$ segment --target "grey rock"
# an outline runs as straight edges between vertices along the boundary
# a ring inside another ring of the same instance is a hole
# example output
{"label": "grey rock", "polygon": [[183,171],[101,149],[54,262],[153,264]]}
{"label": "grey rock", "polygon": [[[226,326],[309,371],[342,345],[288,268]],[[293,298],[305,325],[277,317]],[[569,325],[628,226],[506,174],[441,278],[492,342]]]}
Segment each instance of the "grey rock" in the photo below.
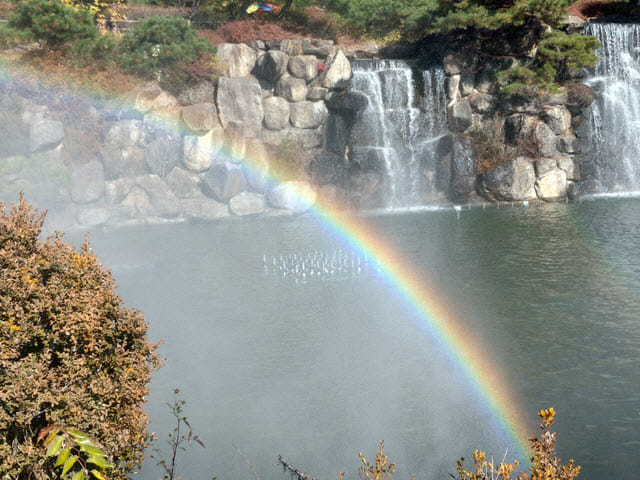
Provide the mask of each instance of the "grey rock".
{"label": "grey rock", "polygon": [[324,145],[326,150],[343,158],[346,150],[348,131],[342,116],[334,114],[330,114],[325,124],[325,143]]}
{"label": "grey rock", "polygon": [[457,74],[446,77],[445,83],[447,99],[456,101],[460,95],[460,90],[459,90],[461,79],[461,74]]}
{"label": "grey rock", "polygon": [[143,123],[142,121],[129,119],[118,121],[109,126],[105,136],[105,143],[121,148],[124,148],[137,146],[144,141],[144,137],[145,135]]}
{"label": "grey rock", "polygon": [[211,131],[206,134],[201,136],[185,136],[183,140],[183,151],[182,162],[186,169],[195,173],[200,173],[208,170],[221,148],[220,142],[214,136]]}
{"label": "grey rock", "polygon": [[351,64],[344,54],[342,50],[338,50],[335,55],[329,59],[325,70],[320,76],[321,86],[325,88],[336,88],[337,86],[346,85],[351,78],[352,74]]}
{"label": "grey rock", "polygon": [[562,135],[568,130],[571,125],[571,114],[565,107],[557,106],[546,106],[542,108],[542,119],[556,135]]}
{"label": "grey rock", "polygon": [[462,73],[464,65],[464,61],[462,57],[453,53],[449,53],[444,56],[443,60],[443,64],[445,72],[449,75],[454,75]]}
{"label": "grey rock", "polygon": [[312,55],[297,55],[289,58],[288,67],[288,71],[293,77],[302,79],[309,82],[317,76],[318,72],[318,61],[316,57]]}
{"label": "grey rock", "polygon": [[255,192],[264,193],[269,183],[269,173],[270,169],[268,153],[264,144],[256,139],[248,139],[247,146],[246,157],[248,161],[243,163],[242,167],[245,178],[249,188]]}
{"label": "grey rock", "polygon": [[177,164],[181,156],[182,150],[179,141],[166,137],[157,137],[145,148],[144,155],[144,160],[148,171],[163,178],[167,176]]}
{"label": "grey rock", "polygon": [[199,176],[196,174],[181,168],[174,168],[167,176],[165,179],[167,185],[172,194],[179,198],[193,198],[201,195],[200,180]]}
{"label": "grey rock", "polygon": [[469,102],[471,107],[475,112],[486,113],[492,110],[495,102],[495,98],[491,95],[485,93],[477,92],[472,94],[469,98]]}
{"label": "grey rock", "polygon": [[264,41],[260,40],[253,40],[247,44],[249,47],[256,51],[264,50],[266,49],[266,45]]}
{"label": "grey rock", "polygon": [[229,199],[229,209],[232,214],[238,216],[242,216],[257,215],[263,213],[265,209],[265,205],[264,196],[260,194],[248,192],[243,192]]}
{"label": "grey rock", "polygon": [[454,202],[467,202],[474,189],[474,184],[477,172],[477,158],[474,152],[470,139],[466,138],[459,138],[454,141],[454,149],[451,165],[451,172],[449,186],[449,198]]}
{"label": "grey rock", "polygon": [[16,111],[6,110],[3,108],[0,112],[0,131],[2,131],[2,135],[0,135],[0,156],[7,157],[14,155],[25,155],[28,153],[29,139],[29,125]]}
{"label": "grey rock", "polygon": [[230,77],[244,77],[250,75],[256,63],[256,52],[248,46],[242,43],[238,44],[225,43],[217,46],[216,55],[227,68],[225,74]]}
{"label": "grey rock", "polygon": [[29,152],[34,153],[52,149],[59,145],[63,140],[65,136],[65,131],[64,126],[61,122],[44,117],[37,116],[29,123]]}
{"label": "grey rock", "polygon": [[267,193],[267,200],[272,207],[290,210],[295,214],[303,213],[309,209],[314,205],[316,198],[316,194],[313,188],[307,182],[301,181],[287,181],[279,184],[270,189]]}
{"label": "grey rock", "polygon": [[273,130],[279,130],[285,128],[289,125],[290,111],[289,102],[281,97],[270,97],[263,100],[264,117],[264,124],[266,128]]}
{"label": "grey rock", "polygon": [[225,162],[214,165],[206,173],[203,178],[203,182],[206,187],[205,193],[210,193],[213,197],[219,201],[225,202],[237,195],[246,189],[246,181],[242,169],[239,165],[229,162]]}
{"label": "grey rock", "polygon": [[201,103],[185,106],[182,110],[182,118],[187,127],[193,131],[198,132],[206,132],[216,127],[220,126],[217,109],[213,102],[208,102],[206,103]]}
{"label": "grey rock", "polygon": [[191,220],[201,220],[208,221],[228,217],[229,213],[228,207],[226,203],[222,203],[210,198],[203,196],[196,198],[184,198],[178,200],[178,206],[182,216]]}
{"label": "grey rock", "polygon": [[149,215],[161,217],[170,218],[177,216],[179,211],[177,200],[170,190],[165,182],[161,178],[156,175],[151,174],[136,178],[136,185],[146,193],[149,203],[149,209],[147,213]]}
{"label": "grey rock", "polygon": [[72,188],[71,189],[71,198],[75,203],[84,204],[90,203],[98,200],[102,198],[104,194],[104,181],[105,181],[102,164],[97,161],[91,161],[86,163],[76,165],[73,169],[71,173]]}
{"label": "grey rock", "polygon": [[104,199],[106,204],[111,206],[116,205],[122,202],[130,192],[135,184],[135,179],[128,177],[104,182]]}
{"label": "grey rock", "polygon": [[125,95],[125,99],[137,110],[143,112],[147,112],[155,110],[164,110],[169,109],[178,105],[178,100],[172,95],[165,91],[155,82],[145,82],[137,86]]}
{"label": "grey rock", "polygon": [[580,153],[580,145],[578,140],[573,134],[568,133],[559,138],[558,143],[558,148],[561,152],[569,154]]}
{"label": "grey rock", "polygon": [[319,102],[301,101],[300,102],[292,103],[290,107],[290,116],[291,124],[295,127],[305,129],[310,129],[317,128],[325,122],[328,116],[328,112],[324,102],[320,101]]}
{"label": "grey rock", "polygon": [[329,90],[325,88],[321,87],[310,87],[308,90],[307,96],[307,100],[314,101],[324,100],[325,99],[327,95]]}
{"label": "grey rock", "polygon": [[565,105],[568,100],[568,92],[564,87],[561,91],[554,93],[542,93],[540,96],[540,102],[544,105]]}
{"label": "grey rock", "polygon": [[547,158],[543,158],[537,160],[534,165],[535,172],[537,177],[542,177],[546,175],[556,169],[557,163],[555,159]]}
{"label": "grey rock", "polygon": [[556,157],[557,167],[567,173],[566,174],[567,180],[574,181],[580,181],[580,172],[578,164],[568,157],[564,156],[559,156],[561,157]]}
{"label": "grey rock", "polygon": [[307,39],[286,39],[280,41],[279,48],[283,52],[290,56],[302,55],[305,49],[311,47],[311,42]]}
{"label": "grey rock", "polygon": [[538,178],[535,183],[535,188],[538,198],[546,201],[550,201],[567,198],[567,177],[566,172],[557,168],[555,168],[543,176]]}
{"label": "grey rock", "polygon": [[288,74],[284,74],[278,81],[275,87],[274,95],[282,97],[291,102],[297,102],[305,99],[307,95],[308,89],[305,81],[301,79],[292,77]]}
{"label": "grey rock", "polygon": [[144,151],[138,147],[121,148],[113,145],[107,144],[100,150],[99,154],[104,170],[104,176],[106,180],[114,180],[123,177],[133,177],[141,175],[146,172]]}
{"label": "grey rock", "polygon": [[203,81],[191,87],[186,88],[179,94],[178,98],[180,104],[185,106],[195,104],[202,103],[213,102],[215,98],[215,85],[209,81]]}
{"label": "grey rock", "polygon": [[286,72],[289,60],[289,56],[278,50],[270,50],[258,58],[254,72],[259,79],[275,84],[280,77]]}
{"label": "grey rock", "polygon": [[533,135],[538,148],[539,155],[543,157],[553,157],[557,152],[556,148],[557,140],[556,136],[546,123],[538,122],[533,129]]}
{"label": "grey rock", "polygon": [[463,133],[472,123],[472,111],[469,102],[465,99],[460,99],[449,106],[447,110],[448,121],[450,130],[456,133]]}
{"label": "grey rock", "polygon": [[220,122],[225,129],[230,122],[235,121],[243,124],[243,136],[249,138],[258,136],[262,126],[264,114],[262,102],[262,94],[259,82],[255,77],[227,78],[219,78],[217,97],[217,103]]}
{"label": "grey rock", "polygon": [[477,181],[477,190],[480,195],[485,198],[492,201],[514,201],[527,200],[536,198],[535,185],[535,174],[533,164],[526,158],[522,157],[518,157],[491,171],[479,175]]}
{"label": "grey rock", "polygon": [[467,73],[463,73],[461,76],[460,86],[460,90],[463,96],[468,96],[472,94],[474,90],[474,78],[473,74]]}

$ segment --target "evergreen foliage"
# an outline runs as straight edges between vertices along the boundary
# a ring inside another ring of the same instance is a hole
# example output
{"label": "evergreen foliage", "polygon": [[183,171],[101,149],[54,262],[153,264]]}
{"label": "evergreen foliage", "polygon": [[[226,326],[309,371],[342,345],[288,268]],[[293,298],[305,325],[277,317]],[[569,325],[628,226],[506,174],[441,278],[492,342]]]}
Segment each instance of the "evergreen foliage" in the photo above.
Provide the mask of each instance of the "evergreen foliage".
{"label": "evergreen foliage", "polygon": [[59,454],[54,452],[60,442],[62,454],[64,440],[52,440],[47,447],[39,443],[52,431],[73,433],[70,427],[82,430],[112,460],[108,478],[124,480],[130,470],[141,463],[148,438],[147,421],[143,406],[152,370],[160,365],[154,346],[146,340],[148,327],[141,313],[123,306],[110,272],[103,268],[87,243],[78,251],[57,233],[43,241],[39,240],[45,215],[39,214],[21,197],[19,203],[8,207],[0,202],[0,470],[4,478],[46,480],[57,476],[55,463],[60,461]]}
{"label": "evergreen foliage", "polygon": [[24,32],[34,40],[43,42],[50,46],[58,46],[69,43],[81,38],[89,38],[98,34],[90,13],[84,10],[80,10],[63,4],[58,1],[40,0],[26,0],[18,4],[14,13],[10,16],[8,24],[9,28]]}
{"label": "evergreen foliage", "polygon": [[134,30],[132,34],[124,37],[120,46],[120,61],[127,70],[143,77],[153,79],[161,79],[178,65],[190,62],[208,54],[212,56],[216,49],[205,39],[199,36],[188,21],[183,18],[156,16],[143,20]]}
{"label": "evergreen foliage", "polygon": [[601,46],[595,37],[576,34],[569,34],[559,31],[553,31],[546,34],[543,40],[539,43],[535,58],[526,65],[519,65],[497,73],[497,79],[501,86],[501,92],[508,96],[517,95],[532,95],[541,90],[554,92],[558,90],[558,84],[565,81],[585,67],[594,67],[598,59],[593,51]]}

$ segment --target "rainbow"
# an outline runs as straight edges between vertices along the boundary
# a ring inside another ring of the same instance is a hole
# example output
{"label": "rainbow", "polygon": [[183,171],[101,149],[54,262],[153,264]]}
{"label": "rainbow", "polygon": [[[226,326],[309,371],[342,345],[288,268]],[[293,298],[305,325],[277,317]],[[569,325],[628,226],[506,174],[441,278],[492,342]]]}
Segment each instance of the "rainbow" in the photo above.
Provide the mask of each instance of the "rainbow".
{"label": "rainbow", "polygon": [[[353,251],[376,260],[382,281],[404,301],[410,311],[415,313],[414,320],[419,328],[446,353],[455,368],[464,375],[472,388],[486,406],[494,421],[493,430],[500,439],[509,443],[509,456],[525,462],[529,459],[527,425],[505,381],[500,377],[498,368],[489,361],[488,350],[470,338],[461,319],[456,318],[450,305],[424,277],[424,272],[417,272],[397,255],[371,227],[364,218],[335,203],[316,198],[315,193],[309,189],[290,186],[297,182],[284,182],[285,173],[272,170],[266,170],[262,162],[253,159],[220,142],[216,147],[223,147],[232,162],[238,163],[267,179],[271,185],[285,186],[290,194],[309,207],[306,215],[310,215],[335,238]],[[178,126],[158,117],[158,127],[179,130]],[[5,69],[0,69],[0,74],[12,74]],[[49,82],[38,80],[44,84]]]}

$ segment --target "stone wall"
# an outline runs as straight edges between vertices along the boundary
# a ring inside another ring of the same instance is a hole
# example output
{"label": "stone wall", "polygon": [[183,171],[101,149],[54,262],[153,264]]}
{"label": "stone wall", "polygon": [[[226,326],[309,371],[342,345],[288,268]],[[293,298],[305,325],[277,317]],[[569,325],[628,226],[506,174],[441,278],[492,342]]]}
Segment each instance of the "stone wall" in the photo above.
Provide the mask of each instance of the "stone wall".
{"label": "stone wall", "polygon": [[[315,197],[305,172],[310,161],[323,153],[324,127],[328,113],[324,99],[346,87],[351,76],[351,67],[343,49],[334,46],[330,41],[285,40],[278,42],[219,45],[218,54],[227,71],[216,83],[204,82],[174,97],[153,83],[142,84],[120,100],[98,105],[78,95],[30,88],[8,79],[2,82],[0,93],[0,128],[8,134],[0,141],[0,200],[14,200],[20,189],[44,207],[55,206],[53,214],[65,228],[153,221],[177,221],[187,219],[213,219],[228,216],[299,213],[309,208]],[[274,158],[299,170],[296,180],[272,185],[269,177]]]}

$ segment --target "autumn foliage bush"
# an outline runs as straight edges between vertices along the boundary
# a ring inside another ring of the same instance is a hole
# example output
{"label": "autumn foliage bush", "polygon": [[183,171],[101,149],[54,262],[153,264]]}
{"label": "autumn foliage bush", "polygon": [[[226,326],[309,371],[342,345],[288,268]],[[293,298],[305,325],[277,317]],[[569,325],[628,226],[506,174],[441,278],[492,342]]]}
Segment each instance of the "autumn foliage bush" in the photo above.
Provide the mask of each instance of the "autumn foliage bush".
{"label": "autumn foliage bush", "polygon": [[63,428],[73,427],[86,433],[114,462],[109,478],[124,479],[127,472],[141,463],[149,435],[146,429],[148,422],[143,406],[152,370],[160,365],[155,347],[146,340],[148,326],[140,312],[124,307],[109,271],[103,268],[86,241],[78,251],[57,233],[43,240],[39,239],[45,215],[36,211],[21,196],[18,205],[0,204],[0,471],[4,479],[45,479],[54,477],[53,459],[45,457],[46,447],[37,441],[40,433],[53,425]]}

